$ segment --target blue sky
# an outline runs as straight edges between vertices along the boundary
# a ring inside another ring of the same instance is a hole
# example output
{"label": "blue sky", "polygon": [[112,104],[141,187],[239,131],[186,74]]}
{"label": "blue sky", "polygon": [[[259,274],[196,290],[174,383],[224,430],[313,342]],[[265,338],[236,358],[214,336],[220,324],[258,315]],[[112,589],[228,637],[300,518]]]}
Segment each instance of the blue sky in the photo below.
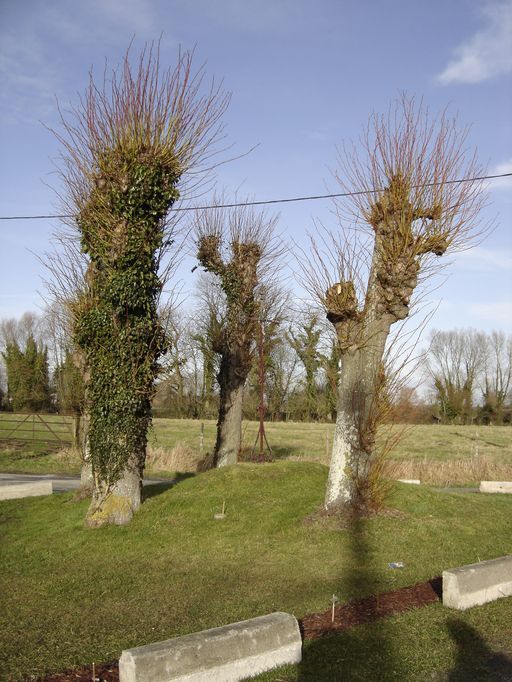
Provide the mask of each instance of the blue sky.
{"label": "blue sky", "polygon": [[[486,2],[470,0],[318,0],[314,3],[304,0],[90,0],[86,2],[55,0],[0,1],[0,150],[0,216],[54,213],[58,202],[50,186],[59,187],[52,166],[59,152],[59,144],[44,126],[58,126],[56,99],[65,107],[84,90],[91,66],[100,77],[106,60],[115,67],[134,36],[134,51],[162,34],[162,64],[174,64],[178,48],[196,47],[196,65],[206,62],[207,73],[221,80],[233,96],[224,120],[234,156],[258,145],[253,152],[218,169],[218,186],[260,199],[300,196],[338,190],[330,175],[336,164],[336,146],[357,138],[371,111],[384,111],[402,90],[422,98],[434,113],[448,105],[462,124],[472,124],[470,139],[490,172],[512,171],[512,0]],[[447,281],[430,297],[439,306],[429,326],[444,329],[464,327],[512,332],[512,181],[493,182],[486,217],[497,216],[495,231],[480,246],[455,258]],[[40,309],[43,268],[34,254],[50,250],[50,235],[58,226],[58,220],[0,222],[0,319]],[[332,224],[328,201],[279,205],[281,232],[301,242],[317,216]],[[184,292],[191,290],[190,263],[183,264]]]}

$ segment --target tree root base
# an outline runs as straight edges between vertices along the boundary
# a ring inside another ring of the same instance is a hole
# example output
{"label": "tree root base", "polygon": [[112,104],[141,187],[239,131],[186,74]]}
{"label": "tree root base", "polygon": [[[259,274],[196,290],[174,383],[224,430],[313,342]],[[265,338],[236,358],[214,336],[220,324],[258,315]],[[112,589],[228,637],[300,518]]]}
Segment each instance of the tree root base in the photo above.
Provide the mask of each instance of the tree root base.
{"label": "tree root base", "polygon": [[98,528],[107,525],[127,525],[131,520],[135,511],[131,499],[125,496],[111,494],[99,504],[93,500],[90,507],[85,520],[85,525],[90,528]]}

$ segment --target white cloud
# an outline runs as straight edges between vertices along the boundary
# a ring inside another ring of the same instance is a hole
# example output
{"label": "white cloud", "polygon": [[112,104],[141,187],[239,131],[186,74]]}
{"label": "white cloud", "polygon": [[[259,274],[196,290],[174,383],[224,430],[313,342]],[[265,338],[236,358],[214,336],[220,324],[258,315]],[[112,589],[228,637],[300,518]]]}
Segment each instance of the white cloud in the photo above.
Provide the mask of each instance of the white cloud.
{"label": "white cloud", "polygon": [[[67,100],[63,93],[69,93],[69,84],[81,86],[87,80],[87,72],[93,61],[101,72],[106,53],[113,51],[121,56],[128,45],[129,40],[134,37],[138,45],[159,36],[162,30],[154,4],[148,0],[90,0],[86,3],[66,4],[58,0],[48,0],[43,7],[34,11],[13,13],[13,20],[0,25],[0,78],[2,82],[0,120],[5,123],[33,123],[40,119],[48,120],[55,112],[55,97],[61,102]],[[80,65],[78,78],[73,75],[72,67]],[[63,61],[62,54],[67,55]]]}
{"label": "white cloud", "polygon": [[436,305],[435,312],[422,334],[423,339],[428,337],[429,332],[433,329],[441,329],[445,330],[471,327],[481,329],[489,333],[493,329],[500,329],[508,333],[512,333],[512,301],[491,299],[489,302],[452,301],[444,299],[440,301],[435,301]]}
{"label": "white cloud", "polygon": [[480,247],[475,247],[469,250],[461,252],[456,255],[456,264],[466,271],[494,271],[499,270],[512,271],[512,251],[509,249],[491,249]]}
{"label": "white cloud", "polygon": [[512,72],[512,0],[504,0],[487,5],[483,10],[487,20],[487,25],[468,40],[454,50],[454,57],[448,64],[442,73],[438,75],[437,80],[440,84],[445,85],[453,83],[477,83],[487,79]]}

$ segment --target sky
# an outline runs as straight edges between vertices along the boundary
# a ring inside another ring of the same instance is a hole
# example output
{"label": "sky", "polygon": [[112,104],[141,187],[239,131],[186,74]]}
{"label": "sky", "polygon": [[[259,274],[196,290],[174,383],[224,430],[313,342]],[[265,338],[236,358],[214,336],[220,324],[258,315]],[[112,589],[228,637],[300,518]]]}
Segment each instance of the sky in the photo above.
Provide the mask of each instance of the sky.
{"label": "sky", "polygon": [[[479,160],[489,173],[512,172],[512,0],[429,0],[260,0],[256,2],[241,0],[47,0],[0,0],[0,216],[52,214],[58,209],[59,180],[54,171],[61,146],[49,129],[59,127],[58,104],[64,109],[77,102],[85,88],[91,68],[101,81],[105,65],[117,67],[131,40],[134,55],[149,41],[161,39],[161,63],[173,67],[179,49],[195,49],[195,62],[233,94],[224,119],[228,157],[239,157],[217,168],[217,182],[220,189],[261,200],[298,197],[340,191],[333,178],[341,145],[357,139],[372,112],[386,112],[390,104],[404,91],[422,100],[433,113],[447,108],[464,125],[471,125],[468,144],[477,148]],[[447,278],[429,297],[436,309],[427,326],[445,330],[468,327],[512,333],[512,182],[510,178],[489,182],[489,202],[482,219],[494,221],[494,230],[480,245],[451,259]],[[0,318],[17,317],[29,310],[40,311],[44,305],[44,267],[37,256],[52,249],[51,238],[60,225],[57,219],[0,221]],[[274,205],[284,242],[305,244],[306,232],[315,230],[316,218],[334,229],[336,225],[327,200]],[[195,286],[187,260],[177,275],[185,300]]]}

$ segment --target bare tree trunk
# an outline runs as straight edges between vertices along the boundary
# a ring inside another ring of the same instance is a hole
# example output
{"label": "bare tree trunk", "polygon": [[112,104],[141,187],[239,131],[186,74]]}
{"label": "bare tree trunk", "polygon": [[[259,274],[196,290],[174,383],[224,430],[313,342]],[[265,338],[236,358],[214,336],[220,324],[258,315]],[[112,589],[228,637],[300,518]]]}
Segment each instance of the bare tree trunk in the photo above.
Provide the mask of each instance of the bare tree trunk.
{"label": "bare tree trunk", "polygon": [[217,435],[214,456],[214,465],[218,467],[236,464],[241,445],[242,406],[243,402],[243,391],[246,378],[239,373],[237,359],[230,354],[225,354],[222,358],[218,379],[220,387],[220,398],[219,415],[217,425]]}
{"label": "bare tree trunk", "polygon": [[94,481],[88,435],[88,415],[83,414],[77,418],[81,421],[81,426],[78,438],[76,444],[81,460],[80,487],[76,495],[79,500],[91,496],[94,488]]}
{"label": "bare tree trunk", "polygon": [[342,355],[338,391],[337,415],[325,501],[325,507],[335,506],[348,503],[357,504],[364,501],[369,472],[375,455],[375,442],[380,413],[382,396],[381,391],[384,379],[382,362],[390,326],[389,319],[374,320],[367,334],[367,344],[361,348],[348,351]]}
{"label": "bare tree trunk", "polygon": [[93,528],[99,527],[106,524],[125,525],[130,522],[134,514],[140,507],[142,500],[142,483],[143,467],[140,463],[145,460],[139,455],[134,454],[129,460],[120,478],[112,486],[94,475],[94,486],[92,498],[86,517],[86,525]]}
{"label": "bare tree trunk", "polygon": [[94,483],[94,479],[93,475],[89,449],[86,441],[85,450],[83,454],[81,470],[80,479],[81,487],[84,491],[89,489],[92,490]]}
{"label": "bare tree trunk", "polygon": [[[112,449],[112,462],[98,462],[91,457],[93,482],[92,499],[86,517],[85,522],[88,527],[95,528],[108,524],[125,525],[130,522],[135,512],[139,509],[142,502],[142,484],[144,467],[146,458],[147,430],[150,423],[149,408],[149,401],[147,401],[146,415],[138,414],[135,420],[129,420],[130,432],[125,434],[121,425],[122,415],[116,420],[117,426],[117,431],[113,436],[113,442],[109,445]],[[118,454],[112,444],[116,443],[121,443],[126,452],[126,456],[121,469],[115,467]],[[102,432],[96,433],[90,427],[88,440],[91,450],[98,444],[94,440],[103,437]]]}
{"label": "bare tree trunk", "polygon": [[325,506],[329,507],[350,502],[353,495],[353,480],[351,474],[351,469],[356,458],[357,446],[357,431],[352,411],[347,397],[353,392],[354,383],[358,381],[357,366],[354,355],[350,356],[346,355],[342,357],[338,387],[337,412],[336,424],[334,433],[330,466],[325,499]]}

